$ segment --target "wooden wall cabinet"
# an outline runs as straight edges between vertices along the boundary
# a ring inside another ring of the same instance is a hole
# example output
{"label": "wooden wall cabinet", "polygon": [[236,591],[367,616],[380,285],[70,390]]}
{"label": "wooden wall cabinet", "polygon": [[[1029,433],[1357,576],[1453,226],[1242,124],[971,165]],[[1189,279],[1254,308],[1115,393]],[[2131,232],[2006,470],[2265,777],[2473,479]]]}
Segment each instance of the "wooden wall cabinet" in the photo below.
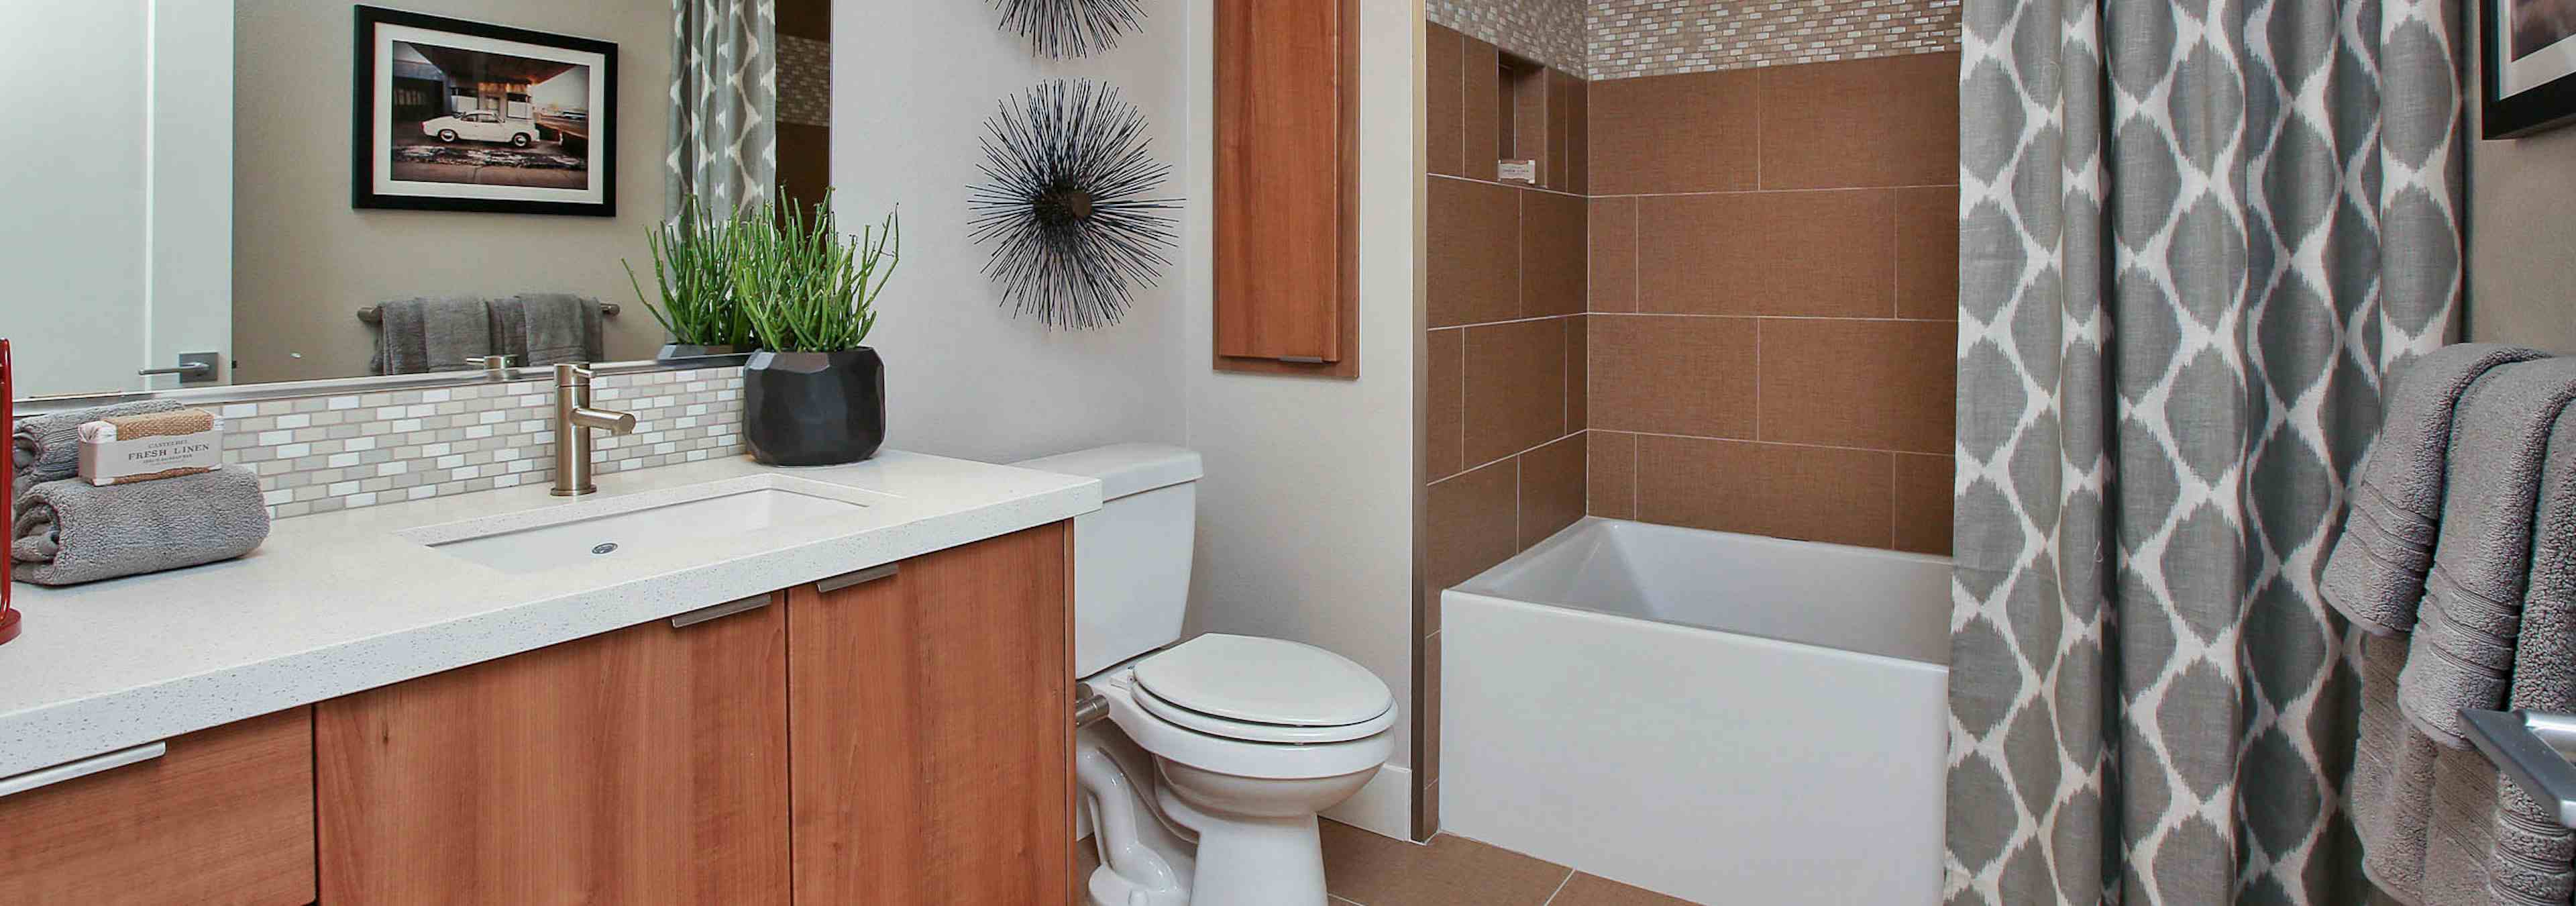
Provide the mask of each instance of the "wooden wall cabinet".
{"label": "wooden wall cabinet", "polygon": [[215,906],[299,906],[315,901],[313,758],[310,709],[300,707],[174,738],[157,758],[0,798],[0,903],[100,906],[196,904]]}
{"label": "wooden wall cabinet", "polygon": [[1357,376],[1357,74],[1356,3],[1351,0],[1226,0],[1215,7],[1214,292],[1215,366],[1218,370],[1345,377]]}
{"label": "wooden wall cabinet", "polygon": [[315,744],[319,764],[322,902],[336,904],[560,903],[788,904],[788,802],[784,608],[774,605],[682,628],[657,621],[331,700],[317,706]]}

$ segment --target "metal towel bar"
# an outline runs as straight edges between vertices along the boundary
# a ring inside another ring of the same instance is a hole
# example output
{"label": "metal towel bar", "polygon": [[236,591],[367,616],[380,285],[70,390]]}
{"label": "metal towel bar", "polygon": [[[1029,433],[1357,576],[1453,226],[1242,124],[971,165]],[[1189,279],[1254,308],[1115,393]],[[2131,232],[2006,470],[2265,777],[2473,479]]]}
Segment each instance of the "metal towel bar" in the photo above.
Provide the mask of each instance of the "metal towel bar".
{"label": "metal towel bar", "polygon": [[[356,310],[356,315],[359,320],[371,324],[380,323],[382,318],[381,305],[362,308]],[[616,316],[622,314],[622,304],[613,302],[603,302],[599,303],[602,314],[608,316]]]}

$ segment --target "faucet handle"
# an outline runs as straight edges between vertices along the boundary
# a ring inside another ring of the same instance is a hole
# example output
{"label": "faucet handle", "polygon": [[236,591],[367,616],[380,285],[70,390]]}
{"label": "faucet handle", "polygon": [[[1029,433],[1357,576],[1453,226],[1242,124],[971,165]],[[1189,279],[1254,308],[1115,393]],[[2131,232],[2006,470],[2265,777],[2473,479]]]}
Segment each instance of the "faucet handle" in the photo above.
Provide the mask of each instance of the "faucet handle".
{"label": "faucet handle", "polygon": [[495,355],[468,357],[463,360],[465,364],[484,370],[488,376],[497,379],[506,379],[511,375],[511,355]]}
{"label": "faucet handle", "polygon": [[590,385],[595,374],[591,369],[572,363],[559,363],[555,367],[557,387],[586,387]]}

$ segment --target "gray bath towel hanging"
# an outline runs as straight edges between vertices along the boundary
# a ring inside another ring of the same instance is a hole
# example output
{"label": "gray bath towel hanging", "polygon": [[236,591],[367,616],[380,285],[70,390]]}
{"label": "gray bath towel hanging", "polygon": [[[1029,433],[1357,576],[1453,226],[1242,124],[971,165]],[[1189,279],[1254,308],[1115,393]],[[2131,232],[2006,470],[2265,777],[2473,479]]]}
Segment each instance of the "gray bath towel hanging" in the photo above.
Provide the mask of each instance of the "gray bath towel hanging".
{"label": "gray bath towel hanging", "polygon": [[466,360],[494,354],[489,303],[479,297],[450,297],[433,299],[415,298],[386,302],[381,306],[376,350],[370,365],[372,374],[387,375],[470,370],[480,367]]}

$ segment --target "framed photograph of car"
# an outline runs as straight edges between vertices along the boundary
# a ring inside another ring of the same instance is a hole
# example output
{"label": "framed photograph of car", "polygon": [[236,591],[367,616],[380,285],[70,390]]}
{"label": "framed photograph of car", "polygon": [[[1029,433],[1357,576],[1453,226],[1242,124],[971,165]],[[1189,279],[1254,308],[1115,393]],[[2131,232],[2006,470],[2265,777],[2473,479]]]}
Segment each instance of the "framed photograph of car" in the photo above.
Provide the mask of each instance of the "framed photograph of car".
{"label": "framed photograph of car", "polygon": [[2482,12],[2484,89],[2481,122],[2484,139],[2518,138],[2576,122],[2576,0],[2485,0]]}
{"label": "framed photograph of car", "polygon": [[361,208],[615,216],[617,49],[614,43],[366,6],[356,6],[352,205]]}

